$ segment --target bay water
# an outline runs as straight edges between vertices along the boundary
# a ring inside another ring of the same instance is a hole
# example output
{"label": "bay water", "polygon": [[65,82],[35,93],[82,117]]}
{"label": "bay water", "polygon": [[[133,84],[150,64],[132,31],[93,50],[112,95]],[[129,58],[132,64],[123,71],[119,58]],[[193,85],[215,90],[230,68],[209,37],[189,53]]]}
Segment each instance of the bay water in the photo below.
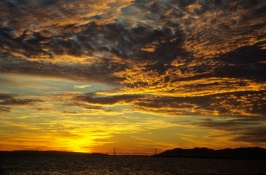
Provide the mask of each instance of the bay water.
{"label": "bay water", "polygon": [[50,156],[16,156],[0,157],[0,174],[3,175],[74,175],[261,175],[266,174],[266,161],[246,160],[213,159],[183,158],[136,156],[96,156],[76,155],[54,156],[48,155]]}

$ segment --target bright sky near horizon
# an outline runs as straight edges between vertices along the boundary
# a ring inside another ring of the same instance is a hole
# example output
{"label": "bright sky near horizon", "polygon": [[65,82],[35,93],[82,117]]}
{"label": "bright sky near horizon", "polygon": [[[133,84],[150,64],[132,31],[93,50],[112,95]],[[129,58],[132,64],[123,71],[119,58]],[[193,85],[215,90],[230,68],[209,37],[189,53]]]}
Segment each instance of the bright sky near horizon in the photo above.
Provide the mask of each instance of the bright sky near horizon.
{"label": "bright sky near horizon", "polygon": [[216,149],[222,148],[249,147],[257,146],[266,148],[266,14],[266,2],[257,0],[106,0],[67,0],[63,1],[43,0],[1,0],[0,5],[0,150],[50,150],[112,153],[115,147],[118,153],[137,153],[153,154],[156,147],[158,152],[178,147],[184,148],[205,147]]}

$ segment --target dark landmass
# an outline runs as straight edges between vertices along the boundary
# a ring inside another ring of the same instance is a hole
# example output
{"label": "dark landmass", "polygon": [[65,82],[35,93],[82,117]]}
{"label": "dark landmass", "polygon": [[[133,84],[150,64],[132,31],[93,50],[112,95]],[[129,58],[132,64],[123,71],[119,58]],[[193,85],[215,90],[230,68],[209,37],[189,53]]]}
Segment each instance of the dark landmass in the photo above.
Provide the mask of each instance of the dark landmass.
{"label": "dark landmass", "polygon": [[[3,156],[32,156],[36,157],[41,156],[39,157],[59,156],[109,156],[109,155],[110,154],[98,153],[88,153],[76,152],[58,151],[47,151],[29,150],[17,150],[13,151],[0,151],[0,157]],[[148,157],[151,155],[139,154],[116,154],[118,155],[114,155],[118,157]],[[114,156],[113,154],[110,155],[110,156]]]}
{"label": "dark landmass", "polygon": [[[237,148],[231,149],[229,148],[225,149],[215,150],[207,148],[201,148],[187,149],[177,148],[170,150],[168,150],[153,156],[160,157],[171,157],[190,158],[194,158],[227,159],[233,159],[256,160],[262,160],[266,161],[266,149],[257,147],[252,147],[248,148]],[[17,151],[0,151],[0,157],[3,156],[36,156],[40,157],[45,156],[80,156],[108,156],[108,154],[98,153],[82,153],[76,152],[54,151],[46,151],[26,150],[21,150]],[[116,155],[119,156],[148,156],[146,155]]]}
{"label": "dark landmass", "polygon": [[27,150],[20,150],[18,151],[0,151],[0,155],[11,156],[76,156],[80,155],[89,156],[108,156],[108,154],[98,153],[86,153],[74,152],[56,151],[45,151]]}
{"label": "dark landmass", "polygon": [[216,150],[206,148],[202,148],[186,149],[176,148],[172,150],[168,150],[157,155],[155,156],[160,157],[173,157],[194,158],[207,158],[228,159],[235,159],[256,160],[266,160],[266,149],[257,147],[253,147],[249,148],[241,148],[229,149],[231,148]]}

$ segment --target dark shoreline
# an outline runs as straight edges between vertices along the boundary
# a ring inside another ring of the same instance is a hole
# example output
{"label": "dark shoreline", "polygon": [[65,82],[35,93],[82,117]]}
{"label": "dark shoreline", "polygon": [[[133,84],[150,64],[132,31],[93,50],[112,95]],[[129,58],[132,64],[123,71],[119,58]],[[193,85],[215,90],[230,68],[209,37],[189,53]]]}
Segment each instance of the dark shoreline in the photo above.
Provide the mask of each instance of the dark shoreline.
{"label": "dark shoreline", "polygon": [[79,155],[88,156],[108,156],[108,154],[98,153],[89,153],[75,152],[57,151],[47,151],[29,150],[17,150],[15,151],[0,151],[0,155],[13,156],[81,156]]}
{"label": "dark shoreline", "polygon": [[184,149],[180,148],[176,148],[171,150],[167,150],[163,152],[156,155],[122,155],[124,154],[118,155],[110,155],[102,153],[85,153],[77,152],[55,151],[49,151],[27,150],[5,151],[0,151],[0,156],[17,157],[24,156],[22,157],[29,156],[39,157],[46,156],[44,157],[51,156],[95,156],[99,157],[99,156],[122,157],[162,157],[189,158],[193,158],[216,159],[228,159],[251,160],[261,160],[266,161],[266,149],[257,147],[252,147],[250,148],[239,148],[229,149],[231,148],[216,150],[205,148]]}
{"label": "dark shoreline", "polygon": [[216,150],[205,148],[201,148],[187,149],[177,148],[170,150],[165,151],[157,155],[154,156],[159,157],[170,157],[191,158],[197,158],[218,159],[230,159],[251,160],[261,160],[266,161],[266,149],[258,147],[250,147],[248,148],[233,148],[235,149],[228,148],[224,149]]}

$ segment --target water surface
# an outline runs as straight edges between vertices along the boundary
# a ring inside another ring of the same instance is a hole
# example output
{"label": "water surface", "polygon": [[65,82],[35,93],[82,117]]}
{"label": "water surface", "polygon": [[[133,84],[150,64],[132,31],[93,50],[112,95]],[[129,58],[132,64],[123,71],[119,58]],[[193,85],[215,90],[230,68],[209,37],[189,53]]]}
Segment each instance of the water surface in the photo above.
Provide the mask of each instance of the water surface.
{"label": "water surface", "polygon": [[126,175],[158,175],[162,174],[167,175],[198,175],[202,174],[211,175],[237,175],[241,174],[246,175],[252,175],[250,174],[259,175],[266,174],[266,161],[242,160],[209,159],[183,158],[156,157],[118,156],[88,156],[84,155],[46,156],[23,156],[15,156],[1,157],[0,170],[0,174],[5,175],[68,175],[72,174],[81,175],[117,174]]}

